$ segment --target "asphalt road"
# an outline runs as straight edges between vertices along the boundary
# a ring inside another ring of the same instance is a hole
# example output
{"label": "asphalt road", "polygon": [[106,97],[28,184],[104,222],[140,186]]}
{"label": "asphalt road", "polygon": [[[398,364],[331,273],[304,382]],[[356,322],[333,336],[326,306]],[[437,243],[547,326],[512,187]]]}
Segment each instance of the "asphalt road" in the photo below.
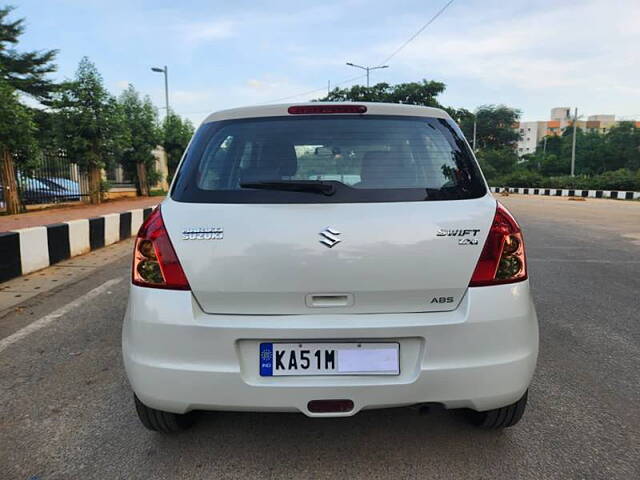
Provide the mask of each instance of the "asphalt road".
{"label": "asphalt road", "polygon": [[[366,478],[562,479],[567,478],[640,479],[640,202],[569,202],[565,199],[510,198],[503,199],[523,224],[541,329],[539,366],[531,388],[529,408],[519,426],[500,432],[478,431],[457,416],[443,411],[420,417],[413,409],[370,410],[347,419],[310,419],[300,414],[210,413],[193,429],[177,436],[164,436],[147,431],[138,423],[120,359],[120,333],[127,292],[128,256],[113,259],[86,277],[32,298],[0,320],[0,389],[0,479],[57,479]],[[98,291],[89,301],[71,307],[58,319],[46,315],[112,279],[123,279]],[[17,332],[27,332],[7,345],[6,339]],[[24,331],[37,320],[41,328]]]}

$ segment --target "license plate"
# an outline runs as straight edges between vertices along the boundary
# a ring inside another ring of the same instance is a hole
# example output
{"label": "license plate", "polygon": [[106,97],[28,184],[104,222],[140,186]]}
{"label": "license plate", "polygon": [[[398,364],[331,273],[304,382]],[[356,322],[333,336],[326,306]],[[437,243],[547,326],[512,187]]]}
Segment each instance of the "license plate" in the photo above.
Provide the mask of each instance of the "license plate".
{"label": "license plate", "polygon": [[305,375],[309,376],[326,375],[399,375],[399,343],[371,343],[363,342],[361,343],[261,343],[259,353],[260,376],[298,376]]}

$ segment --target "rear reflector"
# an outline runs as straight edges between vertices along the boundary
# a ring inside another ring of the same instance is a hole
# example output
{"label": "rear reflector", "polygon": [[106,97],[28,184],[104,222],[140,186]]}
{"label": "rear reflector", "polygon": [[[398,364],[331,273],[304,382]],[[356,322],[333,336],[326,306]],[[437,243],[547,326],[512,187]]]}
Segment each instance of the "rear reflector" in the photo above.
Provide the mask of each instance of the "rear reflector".
{"label": "rear reflector", "polygon": [[333,400],[313,400],[308,403],[307,407],[310,412],[315,413],[340,413],[349,412],[353,410],[354,404],[352,400],[343,399],[339,399]]}
{"label": "rear reflector", "polygon": [[363,105],[302,105],[300,106],[292,106],[288,108],[288,113],[291,114],[360,114],[366,113],[367,107]]}

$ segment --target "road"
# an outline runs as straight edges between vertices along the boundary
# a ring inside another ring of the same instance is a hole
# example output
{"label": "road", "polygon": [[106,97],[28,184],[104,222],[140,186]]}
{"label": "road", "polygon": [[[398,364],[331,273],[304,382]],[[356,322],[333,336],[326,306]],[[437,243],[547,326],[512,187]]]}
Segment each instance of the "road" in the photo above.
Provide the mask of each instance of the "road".
{"label": "road", "polygon": [[[298,414],[209,413],[193,430],[174,436],[163,436],[144,430],[135,415],[120,356],[120,329],[126,301],[130,243],[109,247],[114,252],[88,274],[32,297],[0,317],[0,423],[0,479],[116,479],[308,478],[545,479],[640,479],[640,286],[640,203],[592,200],[586,202],[512,196],[502,199],[518,217],[525,231],[532,281],[541,327],[540,363],[531,388],[529,408],[521,424],[503,432],[478,431],[457,416],[442,411],[423,416],[408,408],[363,412],[349,419],[311,419]],[[64,307],[61,317],[49,315]]]}

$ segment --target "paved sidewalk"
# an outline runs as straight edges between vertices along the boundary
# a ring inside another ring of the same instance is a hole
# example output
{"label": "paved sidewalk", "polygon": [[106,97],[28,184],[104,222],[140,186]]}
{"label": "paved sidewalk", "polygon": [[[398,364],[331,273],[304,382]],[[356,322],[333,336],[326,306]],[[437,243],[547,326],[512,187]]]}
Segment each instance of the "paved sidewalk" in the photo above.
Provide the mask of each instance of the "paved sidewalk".
{"label": "paved sidewalk", "polygon": [[0,283],[0,338],[7,335],[7,329],[12,330],[11,326],[3,322],[2,318],[14,310],[15,306],[38,296],[45,298],[50,295],[48,292],[70,284],[74,284],[82,281],[107,264],[126,256],[130,256],[133,249],[133,239],[130,238],[83,255],[71,258],[41,270]]}
{"label": "paved sidewalk", "polygon": [[114,200],[103,203],[99,205],[89,205],[83,204],[30,212],[17,215],[0,215],[0,232],[50,224],[79,219],[91,218],[102,215],[121,212],[134,209],[145,208],[159,203],[165,198],[161,196],[153,197],[141,197],[135,198]]}

